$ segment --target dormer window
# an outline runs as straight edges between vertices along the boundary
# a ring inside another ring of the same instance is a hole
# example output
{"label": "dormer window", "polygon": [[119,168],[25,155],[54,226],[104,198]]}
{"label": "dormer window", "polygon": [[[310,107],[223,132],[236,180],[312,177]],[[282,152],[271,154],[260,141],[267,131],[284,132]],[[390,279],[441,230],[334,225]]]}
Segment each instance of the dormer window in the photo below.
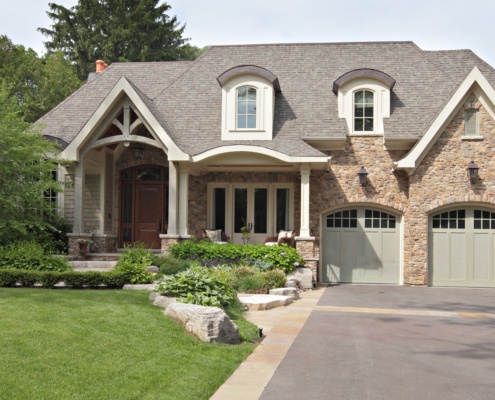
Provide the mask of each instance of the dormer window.
{"label": "dormer window", "polygon": [[273,124],[274,116],[275,94],[281,91],[277,77],[269,71],[263,68],[255,66],[241,66],[230,69],[219,76],[217,80],[222,88],[222,119],[221,136],[222,140],[273,140]]}
{"label": "dormer window", "polygon": [[333,85],[333,91],[338,97],[338,108],[339,118],[344,118],[346,121],[348,135],[384,135],[384,119],[390,117],[390,97],[392,88],[395,84],[395,80],[388,75],[380,71],[368,69],[361,69],[348,72],[337,79]]}
{"label": "dormer window", "polygon": [[367,90],[359,90],[354,93],[354,132],[373,132],[374,128],[374,92]]}
{"label": "dormer window", "polygon": [[253,87],[246,86],[242,86],[237,89],[237,129],[256,129],[257,125],[257,89]]}

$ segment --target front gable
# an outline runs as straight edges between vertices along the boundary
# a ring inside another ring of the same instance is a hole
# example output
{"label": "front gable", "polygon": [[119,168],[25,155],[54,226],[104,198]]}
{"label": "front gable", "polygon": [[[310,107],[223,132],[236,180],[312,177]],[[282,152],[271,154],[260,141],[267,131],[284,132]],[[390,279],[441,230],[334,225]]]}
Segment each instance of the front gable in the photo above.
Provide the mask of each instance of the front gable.
{"label": "front gable", "polygon": [[463,106],[472,94],[476,96],[492,118],[495,119],[495,90],[476,66],[461,84],[446,104],[422,137],[405,157],[394,163],[394,170],[403,170],[412,175],[451,121]]}
{"label": "front gable", "polygon": [[[157,147],[161,147],[168,155],[170,160],[189,160],[189,156],[182,151],[176,144],[150,108],[152,103],[146,104],[144,95],[137,90],[123,75],[107,95],[90,118],[69,145],[62,153],[63,157],[69,160],[79,161],[82,152],[86,152],[90,148],[98,148],[106,145],[122,143],[127,146],[131,141],[137,141]],[[139,123],[144,124],[155,136],[156,141],[148,138],[141,138],[132,134],[138,123],[132,124],[126,118],[123,124],[116,120],[116,116],[124,109],[124,116],[129,110],[130,106],[138,116]],[[116,125],[122,134],[116,137],[102,138],[100,137],[111,124]]]}

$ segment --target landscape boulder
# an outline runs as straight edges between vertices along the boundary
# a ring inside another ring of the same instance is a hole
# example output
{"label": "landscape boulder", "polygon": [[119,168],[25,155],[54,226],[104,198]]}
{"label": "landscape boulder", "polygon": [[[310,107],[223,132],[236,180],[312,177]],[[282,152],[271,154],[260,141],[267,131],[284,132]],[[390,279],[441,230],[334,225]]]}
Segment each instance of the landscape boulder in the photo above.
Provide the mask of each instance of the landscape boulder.
{"label": "landscape boulder", "polygon": [[224,311],[217,307],[206,307],[198,305],[183,303],[173,303],[168,305],[164,312],[166,315],[180,323],[188,331],[194,334],[204,342],[220,342],[230,344],[236,344],[240,343],[240,336],[237,326],[232,322]]}
{"label": "landscape boulder", "polygon": [[153,305],[156,306],[161,307],[165,309],[171,304],[174,303],[176,303],[177,299],[173,297],[168,297],[160,295],[159,295],[154,298],[154,302]]}
{"label": "landscape boulder", "polygon": [[298,280],[301,285],[303,289],[313,289],[314,285],[313,284],[313,274],[311,269],[309,268],[295,268],[291,273],[287,275],[287,280],[289,281],[293,279]]}

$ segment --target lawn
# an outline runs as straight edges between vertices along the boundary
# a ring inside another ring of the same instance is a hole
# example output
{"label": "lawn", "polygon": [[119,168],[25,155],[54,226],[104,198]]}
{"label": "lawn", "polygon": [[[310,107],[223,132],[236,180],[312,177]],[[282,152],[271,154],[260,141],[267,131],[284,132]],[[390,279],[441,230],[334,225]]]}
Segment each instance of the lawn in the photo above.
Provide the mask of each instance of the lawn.
{"label": "lawn", "polygon": [[161,309],[150,305],[147,292],[114,290],[56,290],[0,288],[0,399],[120,399],[188,399],[208,399],[254,348],[254,344],[246,343],[236,346],[203,343],[184,332],[183,328],[164,316]]}

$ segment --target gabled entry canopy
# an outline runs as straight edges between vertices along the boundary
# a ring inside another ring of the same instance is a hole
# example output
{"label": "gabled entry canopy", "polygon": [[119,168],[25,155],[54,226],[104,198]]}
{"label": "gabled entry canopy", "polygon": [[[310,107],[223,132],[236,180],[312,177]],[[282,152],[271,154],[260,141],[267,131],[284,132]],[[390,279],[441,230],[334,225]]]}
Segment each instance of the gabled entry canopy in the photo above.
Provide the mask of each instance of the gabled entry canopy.
{"label": "gabled entry canopy", "polygon": [[[136,141],[153,146],[162,148],[168,155],[169,160],[187,161],[191,158],[178,147],[167,132],[166,128],[158,121],[153,110],[153,104],[129,81],[125,77],[121,77],[74,139],[62,153],[62,157],[71,160],[79,161],[82,150],[89,148],[97,148],[107,145],[118,143]],[[145,124],[154,135],[157,140],[130,135],[139,124]],[[113,123],[118,127],[122,134],[115,137],[99,138],[103,130]],[[132,108],[139,117],[132,125],[126,115],[126,104],[132,104]],[[121,110],[119,106],[124,106],[124,123],[114,119]]]}

